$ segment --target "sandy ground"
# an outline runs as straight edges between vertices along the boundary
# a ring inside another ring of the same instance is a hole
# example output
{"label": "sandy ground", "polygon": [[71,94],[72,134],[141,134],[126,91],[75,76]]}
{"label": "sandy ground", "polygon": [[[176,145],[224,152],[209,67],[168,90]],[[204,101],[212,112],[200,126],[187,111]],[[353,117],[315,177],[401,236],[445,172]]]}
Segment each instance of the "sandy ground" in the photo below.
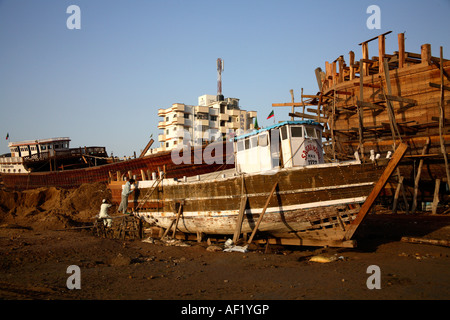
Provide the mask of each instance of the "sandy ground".
{"label": "sandy ground", "polygon": [[[253,245],[247,253],[237,252],[209,251],[207,243],[183,242],[183,246],[170,245],[157,240],[153,243],[136,240],[103,239],[83,229],[77,230],[57,231],[77,224],[74,215],[56,219],[56,202],[51,203],[55,209],[45,208],[45,197],[40,199],[41,203],[32,210],[6,206],[4,200],[1,207],[0,236],[0,300],[25,300],[29,299],[50,300],[189,300],[193,301],[208,300],[258,301],[281,300],[285,301],[329,299],[350,300],[448,300],[450,296],[450,247],[400,242],[401,236],[409,236],[450,240],[450,214],[438,215],[372,214],[367,216],[355,235],[359,247],[353,249],[281,246],[268,247]],[[81,289],[69,289],[67,283],[72,274],[67,268],[72,265],[79,266]],[[369,289],[367,283],[374,284],[374,273],[367,268],[374,265],[379,267],[380,288]],[[324,263],[310,261],[311,257],[318,255],[331,258],[332,262]],[[84,213],[84,220],[98,211],[83,212],[84,208],[75,208],[73,212]],[[68,193],[57,201],[67,204]],[[103,198],[107,192],[103,188],[97,198]],[[211,244],[223,249],[223,242]]]}

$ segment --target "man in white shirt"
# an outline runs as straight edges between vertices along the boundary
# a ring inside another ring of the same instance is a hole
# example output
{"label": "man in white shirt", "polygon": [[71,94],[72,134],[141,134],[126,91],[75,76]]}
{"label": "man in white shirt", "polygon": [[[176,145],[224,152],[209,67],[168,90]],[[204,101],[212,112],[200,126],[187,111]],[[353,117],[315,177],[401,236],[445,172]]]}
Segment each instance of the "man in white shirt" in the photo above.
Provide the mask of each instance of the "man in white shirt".
{"label": "man in white shirt", "polygon": [[118,209],[119,213],[122,209],[123,214],[125,214],[127,213],[128,201],[128,196],[136,189],[131,189],[131,185],[134,184],[135,180],[133,179],[131,179],[127,181],[122,191],[121,200],[121,202]]}
{"label": "man in white shirt", "polygon": [[107,203],[106,199],[103,199],[102,205],[101,205],[100,209],[99,218],[102,218],[104,223],[107,227],[111,227],[112,220],[110,216],[108,214],[108,208],[112,206],[111,204]]}

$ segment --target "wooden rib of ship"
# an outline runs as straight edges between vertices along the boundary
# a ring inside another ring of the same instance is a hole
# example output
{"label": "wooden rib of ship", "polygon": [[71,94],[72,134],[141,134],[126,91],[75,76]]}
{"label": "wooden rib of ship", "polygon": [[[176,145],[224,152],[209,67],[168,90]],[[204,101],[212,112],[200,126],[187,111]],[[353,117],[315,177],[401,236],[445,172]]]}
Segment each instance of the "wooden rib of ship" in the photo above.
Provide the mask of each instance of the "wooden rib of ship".
{"label": "wooden rib of ship", "polygon": [[[390,31],[358,44],[362,50],[362,59],[355,59],[355,51],[349,51],[347,63],[343,55],[339,56],[332,62],[326,61],[324,71],[320,68],[316,68],[316,78],[319,91],[315,94],[301,94],[301,101],[294,101],[293,91],[291,89],[291,102],[271,104],[275,107],[291,107],[293,119],[313,119],[324,125],[327,142],[324,148],[327,160],[343,160],[351,158],[358,151],[362,159],[368,159],[372,153],[381,153],[395,150],[401,142],[409,144],[408,151],[399,166],[399,171],[392,177],[384,191],[388,197],[394,213],[400,203],[406,211],[420,207],[420,202],[433,202],[432,210],[435,214],[439,203],[445,203],[449,196],[450,171],[448,161],[448,155],[450,148],[449,118],[450,60],[444,58],[443,47],[435,48],[432,56],[431,44],[423,44],[416,53],[405,50],[405,34],[400,32],[397,36],[399,50],[392,53],[385,52],[385,38],[392,36]],[[369,57],[369,42],[378,41],[378,56]]]}
{"label": "wooden rib of ship", "polygon": [[[108,157],[104,147],[69,148],[70,138],[53,138],[47,139],[24,141],[9,144],[11,155],[0,157],[0,174],[4,186],[11,189],[22,190],[44,187],[74,188],[86,183],[107,182],[113,179],[123,180],[125,176],[141,179],[155,171],[164,171],[167,177],[175,177],[181,175],[189,176],[206,173],[224,168],[231,168],[233,164],[227,164],[224,158],[222,164],[216,164],[204,157],[199,163],[194,154],[186,164],[177,165],[173,163],[170,151],[156,153],[145,156],[145,152],[151,145],[154,140],[150,140],[146,148],[139,157],[126,160],[113,159]],[[215,154],[207,154],[211,157],[215,157]],[[200,151],[208,146],[201,146]]]}
{"label": "wooden rib of ship", "polygon": [[[235,243],[244,235],[250,235],[249,243],[257,233],[257,238],[283,244],[306,245],[323,245],[352,247],[356,244],[352,236],[406,149],[406,145],[402,145],[390,160],[380,159],[365,163],[358,160],[337,163],[324,163],[322,148],[322,125],[312,121],[287,121],[234,138],[235,168],[189,178],[181,176],[177,179],[157,178],[153,180],[138,181],[135,192],[129,198],[129,206],[135,215],[150,223],[166,230],[166,234],[173,229],[178,232],[199,237],[206,235],[221,235],[232,236]],[[119,203],[123,181],[112,181],[110,185],[114,202]]]}

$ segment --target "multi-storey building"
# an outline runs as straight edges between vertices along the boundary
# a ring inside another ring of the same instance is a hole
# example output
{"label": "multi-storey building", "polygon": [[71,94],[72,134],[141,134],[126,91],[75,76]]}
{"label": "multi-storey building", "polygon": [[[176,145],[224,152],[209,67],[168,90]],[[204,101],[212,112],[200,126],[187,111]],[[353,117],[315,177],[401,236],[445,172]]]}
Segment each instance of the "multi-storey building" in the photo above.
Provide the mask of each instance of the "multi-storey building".
{"label": "multi-storey building", "polygon": [[181,144],[195,146],[221,139],[234,134],[240,134],[246,131],[254,129],[254,119],[256,116],[256,111],[251,111],[241,110],[239,106],[239,99],[233,98],[223,98],[223,96],[203,95],[198,98],[198,105],[194,106],[178,103],[174,103],[170,108],[158,110],[158,115],[163,119],[158,123],[158,127],[163,132],[158,136],[158,140],[161,144],[160,148],[151,150],[151,152],[170,150],[177,147]]}

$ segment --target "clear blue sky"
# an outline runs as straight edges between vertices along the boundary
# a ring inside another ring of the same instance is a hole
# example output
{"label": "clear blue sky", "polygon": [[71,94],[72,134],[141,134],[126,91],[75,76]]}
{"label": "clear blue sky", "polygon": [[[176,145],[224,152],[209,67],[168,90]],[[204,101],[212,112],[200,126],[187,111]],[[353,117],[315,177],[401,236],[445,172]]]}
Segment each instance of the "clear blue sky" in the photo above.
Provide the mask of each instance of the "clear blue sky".
{"label": "clear blue sky", "polygon": [[[386,39],[386,53],[397,51],[397,33],[406,32],[406,50],[419,53],[421,44],[431,43],[433,56],[439,56],[439,47],[444,46],[444,57],[450,58],[450,0],[347,1],[253,0],[180,0],[138,1],[94,0],[0,0],[0,131],[1,137],[0,154],[8,152],[7,142],[65,136],[70,137],[72,147],[95,145],[104,146],[118,156],[130,155],[144,148],[152,133],[157,143],[158,109],[170,107],[174,103],[197,104],[198,95],[216,94],[216,58],[224,58],[223,91],[224,96],[239,98],[242,109],[257,110],[259,126],[269,125],[273,121],[265,119],[272,109],[271,103],[290,102],[290,89],[294,89],[296,100],[302,87],[305,94],[315,94],[318,90],[314,72],[316,66],[324,69],[325,61],[332,61],[342,54],[348,63],[348,52],[353,49],[357,59],[361,58],[361,49],[358,43],[388,31],[393,31]],[[81,10],[81,30],[69,30],[65,24],[69,16],[65,11],[69,5],[78,5]],[[365,24],[370,15],[365,11],[369,5],[378,5],[381,10],[381,29],[369,30]],[[288,119],[288,108],[275,108],[276,121]],[[375,41],[369,45],[369,57],[378,55]],[[6,141],[7,132],[11,138]]]}

